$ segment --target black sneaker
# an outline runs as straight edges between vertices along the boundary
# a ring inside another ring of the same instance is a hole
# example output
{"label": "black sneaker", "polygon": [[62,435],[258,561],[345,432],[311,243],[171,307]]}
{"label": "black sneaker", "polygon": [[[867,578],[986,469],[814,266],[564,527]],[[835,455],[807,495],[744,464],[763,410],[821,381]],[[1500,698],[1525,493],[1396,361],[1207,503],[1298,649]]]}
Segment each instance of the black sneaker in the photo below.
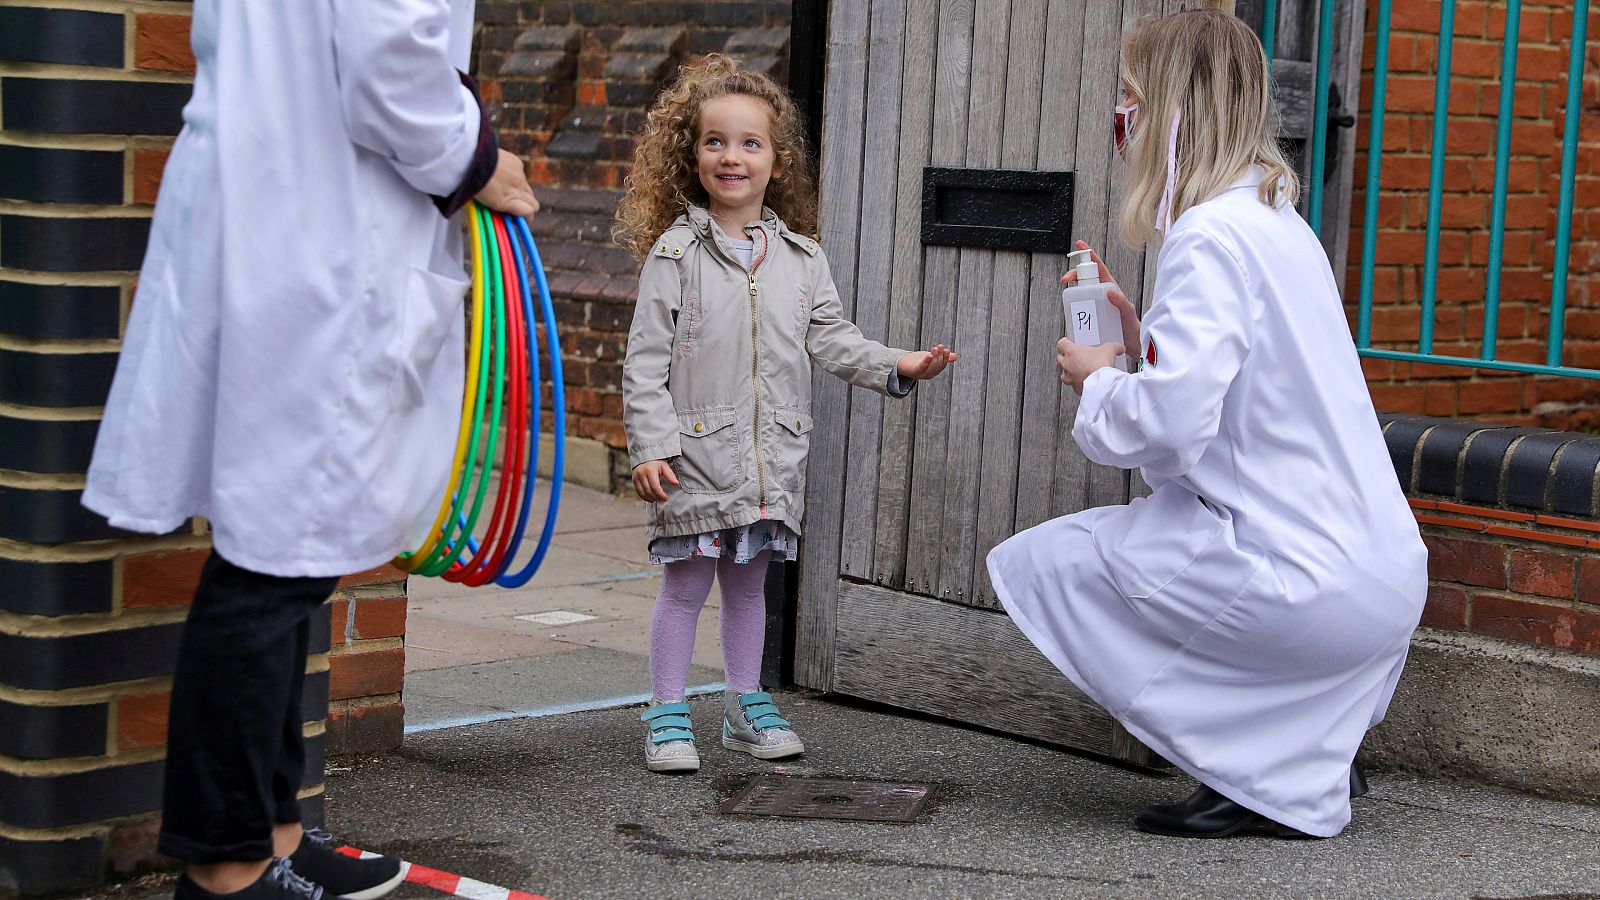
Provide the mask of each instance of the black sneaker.
{"label": "black sneaker", "polygon": [[175,900],[211,900],[222,896],[230,900],[323,900],[324,890],[296,873],[287,859],[274,858],[262,876],[254,883],[240,891],[223,894],[211,893],[192,881],[185,875],[178,880],[174,896]]}
{"label": "black sneaker", "polygon": [[332,847],[330,834],[316,829],[308,829],[303,834],[301,844],[289,859],[295,873],[317,884],[331,897],[341,900],[377,900],[394,890],[405,878],[399,858],[384,856],[361,859],[341,854]]}

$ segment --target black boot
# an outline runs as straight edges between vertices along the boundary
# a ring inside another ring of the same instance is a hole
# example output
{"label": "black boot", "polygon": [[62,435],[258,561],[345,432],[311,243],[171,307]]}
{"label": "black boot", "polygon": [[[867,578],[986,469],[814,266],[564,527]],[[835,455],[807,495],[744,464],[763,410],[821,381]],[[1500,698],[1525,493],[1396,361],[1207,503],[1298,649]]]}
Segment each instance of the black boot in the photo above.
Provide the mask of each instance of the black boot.
{"label": "black boot", "polygon": [[1305,839],[1311,836],[1292,828],[1272,821],[1238,804],[1206,786],[1202,785],[1189,797],[1180,803],[1150,806],[1136,814],[1135,825],[1142,831],[1169,836],[1199,838],[1223,838],[1248,830],[1264,830],[1278,837],[1290,839]]}
{"label": "black boot", "polygon": [[1230,836],[1260,822],[1260,816],[1204,785],[1200,786],[1190,797],[1176,804],[1154,805],[1139,812],[1135,818],[1136,827],[1143,831],[1170,836],[1204,838],[1218,838]]}
{"label": "black boot", "polygon": [[1351,766],[1349,779],[1350,795],[1352,799],[1364,796],[1369,792],[1369,788],[1364,771],[1358,761],[1353,761]]}

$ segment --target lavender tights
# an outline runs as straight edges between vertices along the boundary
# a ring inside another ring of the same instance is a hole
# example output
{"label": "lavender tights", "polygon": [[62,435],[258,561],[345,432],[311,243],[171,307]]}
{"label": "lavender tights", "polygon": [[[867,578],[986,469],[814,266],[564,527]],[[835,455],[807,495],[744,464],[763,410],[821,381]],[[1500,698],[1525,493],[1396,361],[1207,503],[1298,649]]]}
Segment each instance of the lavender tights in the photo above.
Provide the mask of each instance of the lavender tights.
{"label": "lavender tights", "polygon": [[720,633],[727,689],[743,693],[759,690],[759,673],[765,638],[764,582],[771,550],[761,552],[747,564],[736,564],[732,560],[701,557],[666,564],[662,585],[654,607],[650,640],[650,662],[653,698],[666,702],[682,701],[694,646],[698,618],[715,578],[721,586]]}

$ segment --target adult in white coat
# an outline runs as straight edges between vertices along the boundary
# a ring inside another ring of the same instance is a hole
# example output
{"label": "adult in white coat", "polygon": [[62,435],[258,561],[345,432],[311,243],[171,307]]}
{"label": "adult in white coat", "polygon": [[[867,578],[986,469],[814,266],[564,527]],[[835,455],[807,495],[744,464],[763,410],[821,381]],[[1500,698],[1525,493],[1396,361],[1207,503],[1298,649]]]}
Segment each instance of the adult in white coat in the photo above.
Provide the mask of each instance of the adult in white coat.
{"label": "adult in white coat", "polygon": [[1204,8],[1142,23],[1125,41],[1124,89],[1136,123],[1125,149],[1132,170],[1123,233],[1140,242],[1163,230],[1152,301],[1142,324],[1122,296],[1124,333],[1143,365],[1132,373],[1111,366],[1123,346],[1059,346],[1063,381],[1082,395],[1072,433],[1088,459],[1099,464],[1141,469],[1152,496],[1053,520],[1003,542],[987,559],[997,593],[1016,624],[1069,678],[1153,750],[1200,781],[1201,788],[1182,803],[1146,808],[1134,820],[1144,831],[1215,838],[1265,824],[1284,836],[1336,836],[1350,820],[1349,796],[1365,788],[1351,764],[1365,732],[1382,718],[1401,670],[1426,594],[1426,553],[1385,449],[1332,273],[1318,240],[1294,210],[1296,179],[1272,140],[1265,59],[1255,36],[1230,13]]}
{"label": "adult in white coat", "polygon": [[241,896],[281,896],[319,885],[332,895],[376,897],[399,881],[396,860],[357,863],[335,855],[318,834],[303,834],[295,796],[303,764],[299,700],[310,616],[344,575],[377,565],[421,540],[447,475],[463,375],[462,242],[454,214],[470,199],[527,216],[538,209],[518,158],[499,149],[467,70],[473,19],[473,0],[344,0],[340,2],[197,0],[193,8],[194,91],[166,169],[137,292],[83,500],[119,528],[169,533],[195,515],[208,518],[214,545],[189,617],[175,673],[160,849],[193,865],[177,887],[180,898],[245,890]]}

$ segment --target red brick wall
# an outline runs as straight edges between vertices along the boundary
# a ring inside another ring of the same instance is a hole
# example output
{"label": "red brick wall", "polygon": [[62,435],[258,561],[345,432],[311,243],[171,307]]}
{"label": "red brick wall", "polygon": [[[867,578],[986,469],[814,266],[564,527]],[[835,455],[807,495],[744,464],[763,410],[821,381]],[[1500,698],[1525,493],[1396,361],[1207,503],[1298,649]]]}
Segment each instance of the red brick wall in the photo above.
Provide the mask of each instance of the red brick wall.
{"label": "red brick wall", "polygon": [[[1560,157],[1574,0],[1529,1],[1522,6],[1497,342],[1499,359],[1543,363],[1549,322]],[[1439,249],[1435,353],[1476,357],[1482,332],[1505,4],[1460,2],[1456,14]],[[1393,4],[1372,320],[1373,347],[1415,351],[1419,332],[1440,3],[1436,0],[1405,0]],[[1479,418],[1563,428],[1585,428],[1599,418],[1600,383],[1578,379],[1520,376],[1467,368],[1366,360],[1365,367],[1379,411]],[[1591,24],[1585,70],[1566,322],[1565,364],[1600,369],[1600,36]],[[1346,291],[1353,325],[1360,278],[1369,120],[1360,121]],[[1377,4],[1369,4],[1361,109],[1370,109]]]}
{"label": "red brick wall", "polygon": [[[787,2],[659,4],[632,2],[599,4],[482,0],[479,66],[508,146],[529,155],[531,176],[549,202],[539,238],[556,249],[550,266],[567,347],[569,430],[622,448],[618,383],[633,290],[631,261],[608,245],[605,234],[631,149],[627,134],[636,129],[655,80],[685,54],[733,46],[745,55],[781,62],[785,52],[740,42],[742,33],[787,27]],[[1573,0],[1544,0],[1523,6],[1499,327],[1499,354],[1502,359],[1542,362],[1548,325],[1557,189]],[[1441,353],[1476,356],[1482,325],[1504,5],[1462,1],[1457,8],[1434,348]],[[1415,350],[1418,337],[1439,5],[1437,0],[1408,0],[1394,4],[1373,321],[1374,347]],[[1534,378],[1466,368],[1367,360],[1365,365],[1379,410],[1481,418],[1562,428],[1588,428],[1600,415],[1600,384],[1571,378]],[[1592,28],[1585,82],[1566,326],[1567,364],[1600,367],[1600,50],[1600,36]],[[1346,285],[1353,320],[1360,271],[1368,122],[1358,125],[1357,188],[1352,203],[1351,259]],[[1377,4],[1369,4],[1361,108],[1369,109]]]}
{"label": "red brick wall", "polygon": [[1600,655],[1600,527],[1595,522],[1442,501],[1412,499],[1430,551],[1430,591],[1423,626],[1467,632],[1587,655]]}
{"label": "red brick wall", "polygon": [[[327,721],[310,725],[310,733],[327,733],[327,753],[379,752],[400,746],[403,729],[402,690],[406,609],[405,574],[389,565],[343,578],[323,615],[330,615],[330,648],[309,659],[307,673],[327,677],[329,700]],[[208,549],[131,555],[122,558],[122,608],[185,608],[192,599]],[[164,748],[171,679],[164,679],[154,691],[141,684],[116,697],[117,743],[123,749]]]}

